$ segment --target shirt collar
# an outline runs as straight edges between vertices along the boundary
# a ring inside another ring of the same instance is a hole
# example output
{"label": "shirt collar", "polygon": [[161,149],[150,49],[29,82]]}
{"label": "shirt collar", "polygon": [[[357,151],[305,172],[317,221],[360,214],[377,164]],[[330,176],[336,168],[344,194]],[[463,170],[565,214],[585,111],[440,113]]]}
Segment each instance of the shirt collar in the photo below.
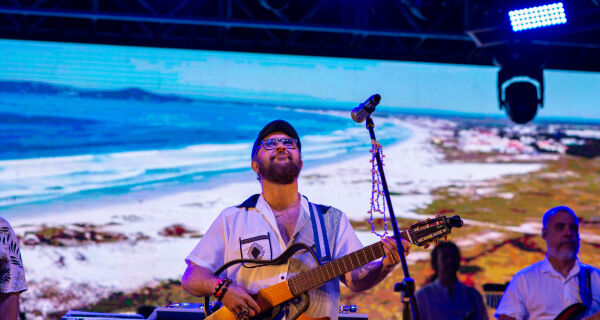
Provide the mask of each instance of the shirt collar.
{"label": "shirt collar", "polygon": [[[267,216],[271,216],[274,217],[274,214],[270,206],[266,201],[261,193],[257,201],[256,205],[256,209]],[[301,221],[301,218],[306,218],[310,219],[309,210],[309,203],[306,197],[300,194],[300,202],[301,200],[300,208],[301,208],[298,222]]]}
{"label": "shirt collar", "polygon": [[[445,290],[446,291],[448,291],[448,287],[444,286],[440,281],[438,276],[433,282],[434,285]],[[461,286],[461,282],[457,279],[458,280],[453,283],[453,289],[455,293],[459,288]]]}
{"label": "shirt collar", "polygon": [[308,199],[304,196],[300,194],[301,201],[301,205],[300,216],[301,217],[305,219],[310,219],[309,207],[309,203]]}
{"label": "shirt collar", "polygon": [[[310,219],[309,202],[306,197],[300,194],[300,211],[292,237],[292,239],[297,235],[299,231],[303,228]],[[278,232],[279,232],[275,218],[274,214],[270,206],[266,201],[261,193],[258,200],[256,205],[256,209],[264,216],[267,221],[272,224],[272,228]]]}
{"label": "shirt collar", "polygon": [[433,283],[434,285],[445,289],[446,287],[442,285],[439,279],[440,278],[436,278]]}
{"label": "shirt collar", "polygon": [[297,220],[296,226],[294,231],[294,235],[296,235],[305,225],[311,219],[310,216],[309,202],[305,196],[301,195],[300,196],[301,202],[300,207],[300,211],[299,216]]}
{"label": "shirt collar", "polygon": [[554,268],[548,259],[547,255],[542,262],[541,269],[542,274],[547,273],[564,278],[566,280],[576,276],[579,272],[580,270],[579,261],[577,257],[572,268],[569,272],[567,276],[568,277],[564,277],[556,270]]}
{"label": "shirt collar", "polygon": [[269,216],[269,212],[271,216],[274,216],[270,207],[266,201],[261,193],[258,199],[255,207],[257,211],[258,211],[267,217]]}

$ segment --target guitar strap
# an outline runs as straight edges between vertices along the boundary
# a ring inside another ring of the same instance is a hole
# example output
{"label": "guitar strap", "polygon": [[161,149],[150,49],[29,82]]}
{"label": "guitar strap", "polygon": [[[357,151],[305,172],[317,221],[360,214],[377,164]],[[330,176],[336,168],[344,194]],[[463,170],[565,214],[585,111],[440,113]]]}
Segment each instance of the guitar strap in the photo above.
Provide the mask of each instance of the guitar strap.
{"label": "guitar strap", "polygon": [[579,288],[580,296],[582,303],[587,309],[591,306],[592,302],[591,279],[591,271],[588,265],[580,263],[580,271],[578,275],[579,281]]}
{"label": "guitar strap", "polygon": [[323,216],[323,214],[318,206],[313,203],[309,201],[309,207],[311,218],[313,232],[314,236],[316,253],[319,260],[319,264],[323,264],[331,261],[331,255],[329,245],[327,238],[327,234]]}

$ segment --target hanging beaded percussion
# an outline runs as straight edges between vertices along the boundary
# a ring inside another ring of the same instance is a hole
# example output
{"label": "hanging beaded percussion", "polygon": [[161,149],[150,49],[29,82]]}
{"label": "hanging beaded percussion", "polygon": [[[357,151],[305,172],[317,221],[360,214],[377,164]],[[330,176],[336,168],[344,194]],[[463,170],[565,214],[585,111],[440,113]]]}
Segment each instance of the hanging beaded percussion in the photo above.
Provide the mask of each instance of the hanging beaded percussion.
{"label": "hanging beaded percussion", "polygon": [[[378,151],[383,165],[383,159],[385,156],[382,150],[382,145],[372,139],[372,147],[369,151],[372,155],[370,162],[372,167],[371,171],[372,177],[372,193],[370,202],[371,208],[367,212],[370,216],[369,222],[372,228],[372,233],[382,238],[388,235],[388,229],[386,213],[386,200],[384,195],[380,173],[378,169],[376,157]],[[379,214],[383,216],[383,225],[384,229],[383,233],[378,233],[375,228],[374,213]]]}

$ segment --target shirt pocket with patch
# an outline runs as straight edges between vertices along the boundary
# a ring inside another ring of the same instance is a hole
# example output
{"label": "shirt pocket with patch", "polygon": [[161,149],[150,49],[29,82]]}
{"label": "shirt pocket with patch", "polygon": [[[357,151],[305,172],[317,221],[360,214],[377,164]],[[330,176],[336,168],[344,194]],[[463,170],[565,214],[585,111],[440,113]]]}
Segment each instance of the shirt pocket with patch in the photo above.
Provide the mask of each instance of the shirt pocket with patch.
{"label": "shirt pocket with patch", "polygon": [[240,253],[240,259],[263,260],[273,260],[271,238],[270,233],[265,233],[249,234],[239,237]]}

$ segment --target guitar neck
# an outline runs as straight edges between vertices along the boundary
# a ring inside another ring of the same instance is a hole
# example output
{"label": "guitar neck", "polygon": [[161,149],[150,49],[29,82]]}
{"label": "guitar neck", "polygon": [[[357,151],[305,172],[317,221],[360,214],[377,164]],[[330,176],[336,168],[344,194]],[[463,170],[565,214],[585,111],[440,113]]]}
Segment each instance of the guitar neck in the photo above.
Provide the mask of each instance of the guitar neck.
{"label": "guitar neck", "polygon": [[[340,258],[297,275],[288,279],[288,284],[291,292],[295,296],[307,291],[318,287],[327,282],[348,272],[358,268],[385,255],[383,245],[380,241],[356,251]],[[400,235],[402,239],[410,241],[407,231],[402,231]]]}

